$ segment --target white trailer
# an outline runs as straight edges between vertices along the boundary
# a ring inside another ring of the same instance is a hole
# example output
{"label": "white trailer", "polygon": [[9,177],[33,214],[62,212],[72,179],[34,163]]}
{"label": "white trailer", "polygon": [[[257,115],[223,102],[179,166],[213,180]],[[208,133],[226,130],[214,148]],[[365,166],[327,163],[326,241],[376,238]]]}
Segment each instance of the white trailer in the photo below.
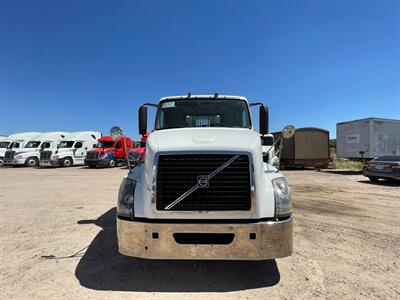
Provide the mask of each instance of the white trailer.
{"label": "white trailer", "polygon": [[56,167],[58,166],[67,167],[79,165],[84,165],[84,160],[88,151],[96,146],[98,140],[101,136],[101,132],[89,131],[81,131],[77,132],[73,132],[65,136],[60,142],[57,148],[53,148],[42,152],[40,158],[40,166],[45,167]]}
{"label": "white trailer", "polygon": [[337,157],[341,158],[362,159],[372,159],[379,156],[386,155],[400,155],[400,120],[385,119],[379,118],[367,118],[358,120],[343,122],[337,124]]}
{"label": "white trailer", "polygon": [[65,137],[69,133],[65,132],[48,132],[35,136],[31,137],[28,142],[23,145],[23,147],[14,147],[6,152],[4,163],[5,165],[16,166],[23,166],[34,167],[39,165],[40,154],[44,149],[57,147],[60,140]]}

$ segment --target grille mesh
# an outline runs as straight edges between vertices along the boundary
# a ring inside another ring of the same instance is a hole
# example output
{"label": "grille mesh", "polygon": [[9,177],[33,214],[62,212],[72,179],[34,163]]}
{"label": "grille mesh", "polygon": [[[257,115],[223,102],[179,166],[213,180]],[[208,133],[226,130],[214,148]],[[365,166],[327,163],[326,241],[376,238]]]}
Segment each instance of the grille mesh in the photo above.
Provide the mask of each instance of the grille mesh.
{"label": "grille mesh", "polygon": [[89,160],[97,160],[99,156],[99,152],[97,151],[88,151],[87,154],[86,159]]}
{"label": "grille mesh", "polygon": [[52,151],[46,150],[44,151],[42,151],[40,155],[40,160],[49,160],[51,159]]}
{"label": "grille mesh", "polygon": [[14,158],[16,152],[11,150],[7,150],[5,154],[5,159],[9,159],[10,160]]}
{"label": "grille mesh", "polygon": [[[251,210],[251,199],[249,165],[249,159],[247,155],[239,155],[239,157],[209,181],[209,187],[199,188],[169,210],[185,210],[189,211],[208,210]],[[236,155],[232,154],[181,154],[179,155],[160,155],[158,160],[157,179],[157,197],[156,206],[158,210],[165,210],[165,207],[171,203],[188,190],[197,184],[198,176],[204,175],[208,175],[217,169],[230,159]]]}

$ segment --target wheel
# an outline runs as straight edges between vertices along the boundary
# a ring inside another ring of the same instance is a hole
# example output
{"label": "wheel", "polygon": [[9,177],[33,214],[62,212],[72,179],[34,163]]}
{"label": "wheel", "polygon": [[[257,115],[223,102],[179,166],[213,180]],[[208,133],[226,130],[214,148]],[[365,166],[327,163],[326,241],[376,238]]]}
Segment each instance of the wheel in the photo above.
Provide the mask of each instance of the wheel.
{"label": "wheel", "polygon": [[71,158],[65,158],[62,163],[63,167],[69,167],[73,165],[73,162]]}
{"label": "wheel", "polygon": [[35,157],[29,157],[25,162],[25,166],[30,167],[34,167],[38,166],[39,162],[37,158]]}
{"label": "wheel", "polygon": [[368,177],[371,182],[378,182],[379,180],[379,178],[375,177]]}
{"label": "wheel", "polygon": [[116,166],[116,162],[115,159],[111,159],[108,164],[108,166],[112,168]]}

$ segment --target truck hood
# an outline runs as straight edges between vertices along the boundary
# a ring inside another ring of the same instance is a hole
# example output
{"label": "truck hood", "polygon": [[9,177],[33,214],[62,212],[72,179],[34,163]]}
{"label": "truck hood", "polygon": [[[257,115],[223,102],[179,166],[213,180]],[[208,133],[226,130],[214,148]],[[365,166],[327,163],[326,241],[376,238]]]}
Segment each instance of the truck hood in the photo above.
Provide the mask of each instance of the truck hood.
{"label": "truck hood", "polygon": [[15,148],[11,149],[11,150],[16,152],[16,155],[21,154],[28,153],[32,153],[39,152],[40,149],[38,148]]}
{"label": "truck hood", "polygon": [[89,150],[89,151],[93,152],[97,152],[104,153],[113,152],[114,150],[114,148],[93,148]]}
{"label": "truck hood", "polygon": [[254,131],[249,129],[235,128],[211,128],[191,128],[169,129],[161,130],[153,132],[148,138],[147,143],[152,152],[177,151],[240,151],[251,152],[255,150],[261,152],[261,143],[259,135]]}

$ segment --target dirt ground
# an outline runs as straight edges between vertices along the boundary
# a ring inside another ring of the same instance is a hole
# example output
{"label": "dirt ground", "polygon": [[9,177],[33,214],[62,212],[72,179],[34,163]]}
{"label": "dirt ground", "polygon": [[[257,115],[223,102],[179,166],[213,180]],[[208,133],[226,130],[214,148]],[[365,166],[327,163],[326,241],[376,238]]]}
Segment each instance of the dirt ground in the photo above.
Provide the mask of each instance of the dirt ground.
{"label": "dirt ground", "polygon": [[349,172],[284,171],[294,191],[294,252],[291,257],[263,262],[196,261],[146,261],[120,256],[117,250],[114,214],[117,193],[121,179],[127,171],[123,169],[100,169],[96,170],[77,167],[65,169],[0,168],[0,299],[33,299],[85,299],[129,299],[261,299],[282,298],[286,299],[313,298],[333,299],[352,298],[385,298],[400,299],[400,185],[389,183],[370,184],[363,176]]}

